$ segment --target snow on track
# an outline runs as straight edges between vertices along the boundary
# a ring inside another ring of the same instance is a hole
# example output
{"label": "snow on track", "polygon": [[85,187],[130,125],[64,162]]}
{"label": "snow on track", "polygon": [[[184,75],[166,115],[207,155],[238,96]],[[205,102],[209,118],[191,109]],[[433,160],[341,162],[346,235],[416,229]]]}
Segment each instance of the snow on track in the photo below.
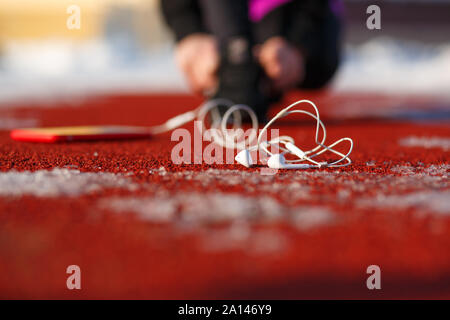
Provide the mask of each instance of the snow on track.
{"label": "snow on track", "polygon": [[39,126],[39,120],[30,118],[22,119],[6,117],[0,117],[0,130],[7,130],[19,128],[26,128]]}
{"label": "snow on track", "polygon": [[131,190],[135,190],[137,186],[125,177],[119,174],[100,172],[95,173],[91,172],[81,172],[77,170],[55,168],[52,170],[38,170],[33,172],[27,171],[16,171],[0,172],[0,196],[14,196],[31,195],[39,197],[77,196],[101,190],[105,188],[123,188]]}
{"label": "snow on track", "polygon": [[421,147],[429,149],[430,148],[439,148],[445,151],[449,151],[450,149],[450,138],[446,137],[424,137],[410,136],[400,140],[399,143],[400,145],[410,147]]}
{"label": "snow on track", "polygon": [[284,206],[277,201],[268,197],[247,197],[239,194],[217,193],[202,193],[189,192],[185,193],[179,193],[174,196],[156,196],[144,198],[126,198],[104,199],[100,202],[101,206],[105,207],[117,212],[136,212],[142,220],[154,222],[172,222],[179,225],[208,225],[235,222],[246,222],[269,223],[283,220],[292,222],[303,230],[330,223],[334,218],[334,214],[324,207],[299,206],[293,207]]}
{"label": "snow on track", "polygon": [[[261,252],[265,250],[252,239],[263,237],[266,231],[256,230],[251,225],[269,225],[273,223],[281,223],[295,227],[299,231],[305,231],[319,227],[332,225],[340,219],[331,207],[349,204],[354,210],[379,209],[395,212],[401,210],[413,209],[420,213],[434,213],[444,217],[450,214],[448,183],[448,175],[449,165],[413,166],[404,165],[391,167],[390,173],[383,174],[354,171],[345,172],[335,171],[292,171],[282,172],[274,176],[265,176],[256,171],[213,169],[202,171],[185,171],[171,172],[162,167],[151,172],[166,181],[177,181],[181,184],[188,183],[195,189],[197,184],[205,187],[216,185],[227,187],[242,186],[245,192],[241,193],[231,192],[210,191],[203,193],[186,191],[173,193],[166,190],[162,191],[157,185],[149,186],[154,193],[147,196],[131,196],[99,199],[98,207],[121,214],[130,213],[136,214],[140,220],[158,224],[169,224],[179,231],[193,230],[207,232],[203,244],[208,248],[212,247],[229,249],[238,247],[253,252]],[[272,243],[276,247],[290,243],[280,234],[271,232],[264,243]],[[330,190],[337,189],[337,192],[322,194],[319,188],[309,185],[310,181],[315,181],[315,185],[326,186]],[[226,224],[225,228],[211,232],[210,226],[222,226]]]}
{"label": "snow on track", "polygon": [[264,229],[254,229],[253,225],[263,225],[267,226],[274,223],[285,223],[303,231],[333,224],[337,216],[329,209],[323,206],[286,206],[269,197],[249,197],[238,194],[220,193],[201,193],[187,192],[170,196],[166,195],[136,198],[130,197],[102,199],[99,203],[100,208],[107,209],[117,213],[135,213],[141,220],[156,223],[167,223],[173,226],[182,234],[189,232],[195,234],[200,233],[201,239],[200,247],[208,251],[236,250],[240,249],[253,254],[276,252],[284,249],[291,243],[280,231]]}
{"label": "snow on track", "polygon": [[357,206],[382,209],[395,209],[395,210],[412,208],[418,210],[436,213],[436,214],[450,217],[450,190],[444,191],[428,191],[414,192],[403,195],[381,195],[371,198],[364,198],[356,200]]}
{"label": "snow on track", "polygon": [[[210,169],[198,172],[192,171],[167,172],[162,167],[153,174],[161,175],[162,181],[188,181],[193,185],[198,184],[205,187],[215,184],[227,187],[240,186],[246,193],[263,193],[267,196],[278,197],[285,203],[292,204],[300,202],[328,201],[332,203],[339,202],[345,202],[353,196],[359,196],[368,194],[385,195],[426,190],[443,190],[449,187],[448,172],[450,165],[444,164],[443,165],[419,166],[395,166],[390,169],[390,173],[381,173],[353,171],[341,171],[337,170],[331,171],[316,170],[310,171],[284,171],[272,176],[262,175],[257,171]],[[322,192],[328,190],[339,190],[335,193]],[[376,167],[377,163],[371,163],[369,167]]]}

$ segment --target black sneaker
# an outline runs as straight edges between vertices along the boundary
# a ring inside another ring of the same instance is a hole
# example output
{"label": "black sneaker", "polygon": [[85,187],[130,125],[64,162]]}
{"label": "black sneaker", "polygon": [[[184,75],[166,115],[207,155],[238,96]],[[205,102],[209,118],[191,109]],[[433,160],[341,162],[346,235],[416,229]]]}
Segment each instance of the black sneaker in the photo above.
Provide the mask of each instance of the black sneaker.
{"label": "black sneaker", "polygon": [[[219,98],[225,98],[237,104],[245,104],[254,110],[260,123],[267,122],[266,115],[270,101],[263,93],[262,83],[263,71],[261,67],[256,62],[251,52],[251,46],[248,40],[242,37],[237,37],[231,39],[220,48],[221,62],[218,72],[219,86],[212,99]],[[251,119],[245,111],[241,113],[244,122],[249,122]],[[222,115],[228,108],[220,106],[219,110]]]}

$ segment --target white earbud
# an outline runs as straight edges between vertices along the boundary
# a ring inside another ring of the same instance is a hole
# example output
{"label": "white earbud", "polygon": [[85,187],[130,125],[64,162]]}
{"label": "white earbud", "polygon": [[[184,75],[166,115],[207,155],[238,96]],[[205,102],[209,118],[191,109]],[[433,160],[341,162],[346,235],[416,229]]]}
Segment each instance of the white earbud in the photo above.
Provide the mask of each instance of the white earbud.
{"label": "white earbud", "polygon": [[269,159],[267,163],[267,164],[269,168],[278,169],[306,169],[311,168],[314,166],[307,164],[289,164],[287,163],[283,154],[273,154]]}
{"label": "white earbud", "polygon": [[253,165],[253,161],[249,150],[245,149],[243,150],[242,150],[236,155],[235,160],[242,165],[248,168],[252,167]]}
{"label": "white earbud", "polygon": [[252,167],[254,164],[251,154],[252,151],[260,150],[261,147],[263,147],[263,151],[267,150],[267,148],[270,144],[274,143],[278,143],[279,139],[278,137],[277,139],[269,141],[263,141],[260,146],[256,145],[252,146],[247,149],[242,150],[236,155],[235,160],[242,165],[248,168]]}
{"label": "white earbud", "polygon": [[304,159],[306,155],[303,151],[292,143],[291,142],[287,142],[286,144],[285,142],[285,147],[300,159]]}

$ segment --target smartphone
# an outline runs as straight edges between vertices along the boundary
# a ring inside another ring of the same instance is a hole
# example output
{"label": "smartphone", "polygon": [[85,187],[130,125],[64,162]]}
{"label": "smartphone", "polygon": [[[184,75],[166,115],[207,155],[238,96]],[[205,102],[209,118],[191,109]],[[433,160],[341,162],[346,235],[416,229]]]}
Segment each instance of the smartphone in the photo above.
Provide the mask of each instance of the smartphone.
{"label": "smartphone", "polygon": [[37,142],[52,143],[59,142],[82,141],[107,140],[148,138],[152,136],[150,132],[149,128],[144,127],[128,126],[112,125],[110,126],[84,126],[62,127],[33,128],[17,129],[11,131],[10,135],[13,140],[28,142]]}

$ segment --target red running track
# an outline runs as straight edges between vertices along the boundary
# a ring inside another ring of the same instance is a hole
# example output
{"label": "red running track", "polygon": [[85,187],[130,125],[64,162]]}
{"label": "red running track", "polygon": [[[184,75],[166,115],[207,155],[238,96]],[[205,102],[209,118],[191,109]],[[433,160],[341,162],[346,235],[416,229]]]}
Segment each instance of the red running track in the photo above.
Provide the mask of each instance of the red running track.
{"label": "red running track", "polygon": [[[171,149],[177,142],[170,141],[170,133],[148,140],[79,143],[39,144],[14,142],[9,138],[8,127],[25,124],[45,126],[111,124],[154,125],[198,105],[200,100],[194,97],[169,95],[88,97],[75,103],[42,103],[5,105],[0,108],[0,204],[0,298],[102,298],[210,299],[250,298],[450,298],[450,194],[448,182],[450,128],[448,118],[449,102],[437,98],[351,94],[343,95],[294,93],[282,105],[299,98],[308,97],[318,104],[331,140],[346,136],[354,139],[353,165],[339,170],[331,169],[280,172],[272,176],[262,176],[258,169],[246,169],[236,165],[173,165],[170,160]],[[300,144],[308,144],[312,137],[312,123],[292,120],[279,122],[280,133],[292,135]],[[82,290],[68,290],[66,268],[70,265],[80,265]],[[366,268],[377,264],[381,270],[381,290],[368,290]]]}

